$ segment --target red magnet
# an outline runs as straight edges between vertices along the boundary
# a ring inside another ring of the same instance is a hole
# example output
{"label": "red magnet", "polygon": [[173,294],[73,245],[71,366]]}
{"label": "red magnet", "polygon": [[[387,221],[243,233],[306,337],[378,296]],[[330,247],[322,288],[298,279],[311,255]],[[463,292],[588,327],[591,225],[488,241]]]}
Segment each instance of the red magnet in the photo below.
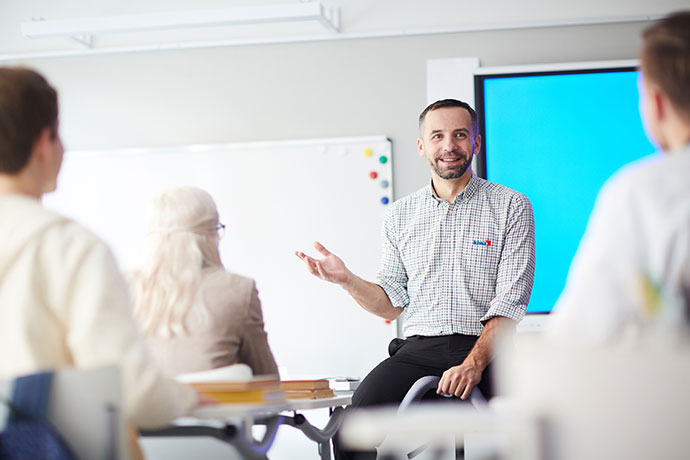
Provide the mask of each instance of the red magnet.
{"label": "red magnet", "polygon": [[372,171],[369,173],[369,177],[372,179],[376,179],[378,177],[378,173],[376,171]]}

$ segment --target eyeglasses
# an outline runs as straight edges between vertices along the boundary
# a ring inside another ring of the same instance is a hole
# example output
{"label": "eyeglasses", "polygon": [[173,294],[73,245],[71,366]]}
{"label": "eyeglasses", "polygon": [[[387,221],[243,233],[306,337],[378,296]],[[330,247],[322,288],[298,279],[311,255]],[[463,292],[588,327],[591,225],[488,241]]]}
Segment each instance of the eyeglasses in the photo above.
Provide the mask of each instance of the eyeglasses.
{"label": "eyeglasses", "polygon": [[226,226],[224,224],[220,223],[216,226],[216,229],[218,236],[219,239],[223,238],[225,231]]}

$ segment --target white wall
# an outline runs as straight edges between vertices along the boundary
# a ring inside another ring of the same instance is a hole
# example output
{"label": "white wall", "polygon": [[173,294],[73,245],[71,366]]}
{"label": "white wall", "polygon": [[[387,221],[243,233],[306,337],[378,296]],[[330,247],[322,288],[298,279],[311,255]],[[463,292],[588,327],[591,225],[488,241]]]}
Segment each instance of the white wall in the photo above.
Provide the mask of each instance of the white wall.
{"label": "white wall", "polygon": [[416,119],[426,102],[426,59],[478,55],[483,66],[588,60],[632,58],[636,56],[643,22],[618,24],[562,27],[282,44],[26,60],[10,62],[33,66],[43,72],[59,89],[61,96],[61,118],[63,141],[71,149],[210,143],[369,135],[385,135],[393,140],[395,195],[400,197],[424,185],[428,177],[427,165],[416,154]]}
{"label": "white wall", "polygon": [[[96,2],[85,0],[3,0],[0,6],[0,64],[25,64],[39,69],[60,89],[63,139],[68,149],[83,149],[373,135],[386,135],[394,141],[395,197],[401,197],[424,185],[428,177],[427,167],[415,152],[416,117],[426,104],[426,63],[427,59],[469,56],[479,57],[482,66],[635,58],[638,50],[640,31],[648,22],[624,22],[634,18],[655,17],[687,5],[687,0],[625,0],[572,2],[549,0],[462,2],[451,0],[324,0],[324,5],[341,7],[343,37],[405,34],[484,27],[524,27],[530,24],[586,23],[625,21],[598,24],[494,30],[432,35],[412,35],[274,44],[54,58],[24,58],[8,60],[6,56],[80,48],[65,38],[31,40],[21,36],[19,24],[34,17],[53,19],[185,9],[290,3],[297,0],[268,0],[260,2],[245,0],[103,0]],[[290,34],[285,29],[272,31],[275,41]]]}

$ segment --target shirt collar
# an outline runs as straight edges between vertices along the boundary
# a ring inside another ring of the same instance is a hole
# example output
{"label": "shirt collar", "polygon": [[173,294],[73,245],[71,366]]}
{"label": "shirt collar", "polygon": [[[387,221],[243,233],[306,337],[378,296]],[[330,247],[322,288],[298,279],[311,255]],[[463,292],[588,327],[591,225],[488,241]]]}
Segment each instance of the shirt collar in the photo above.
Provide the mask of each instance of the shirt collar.
{"label": "shirt collar", "polygon": [[[455,198],[454,202],[465,200],[466,201],[470,200],[478,188],[479,183],[479,179],[473,170],[471,170],[471,176],[469,181],[464,190],[459,194]],[[436,193],[433,187],[433,183],[430,178],[430,183],[426,188],[426,192],[429,196],[435,200],[440,203],[444,201]]]}
{"label": "shirt collar", "polygon": [[476,175],[472,169],[471,173],[471,177],[467,185],[463,191],[456,198],[456,200],[461,199],[466,200],[464,201],[469,201],[477,190],[479,186],[480,179]]}

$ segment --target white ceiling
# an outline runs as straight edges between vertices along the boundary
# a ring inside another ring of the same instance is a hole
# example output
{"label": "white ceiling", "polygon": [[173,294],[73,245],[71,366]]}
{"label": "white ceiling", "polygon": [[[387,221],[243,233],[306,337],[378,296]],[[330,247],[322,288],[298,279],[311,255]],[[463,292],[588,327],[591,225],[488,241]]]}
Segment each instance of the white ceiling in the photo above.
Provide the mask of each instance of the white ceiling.
{"label": "white ceiling", "polygon": [[93,37],[92,51],[66,37],[31,39],[22,36],[20,24],[38,17],[49,20],[198,9],[208,9],[263,5],[275,5],[295,3],[300,0],[98,0],[0,0],[0,57],[7,59],[14,57],[33,57],[74,53],[120,52],[145,48],[223,46],[242,44],[336,39],[455,32],[467,30],[484,30],[635,21],[657,18],[675,10],[690,7],[689,0],[580,0],[576,1],[552,0],[476,0],[471,2],[466,0],[321,0],[325,7],[340,8],[341,32],[337,33],[327,31],[318,23],[299,23],[252,26],[219,27],[202,29],[102,35]]}

